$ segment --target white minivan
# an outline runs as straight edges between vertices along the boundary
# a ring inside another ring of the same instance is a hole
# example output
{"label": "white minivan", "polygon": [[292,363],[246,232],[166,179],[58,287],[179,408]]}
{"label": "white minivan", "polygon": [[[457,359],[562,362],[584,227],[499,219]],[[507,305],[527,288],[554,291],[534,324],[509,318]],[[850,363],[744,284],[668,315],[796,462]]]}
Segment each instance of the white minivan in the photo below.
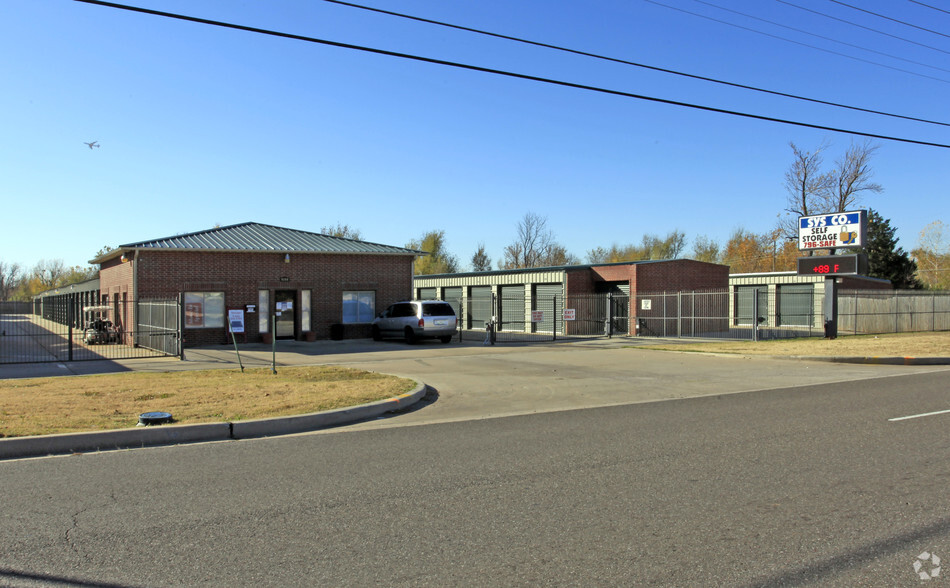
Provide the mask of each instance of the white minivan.
{"label": "white minivan", "polygon": [[377,316],[372,323],[372,338],[378,341],[385,337],[404,338],[407,343],[411,344],[422,338],[437,338],[444,343],[449,343],[457,330],[457,319],[454,309],[448,303],[438,300],[425,300],[421,301],[404,301],[393,304]]}

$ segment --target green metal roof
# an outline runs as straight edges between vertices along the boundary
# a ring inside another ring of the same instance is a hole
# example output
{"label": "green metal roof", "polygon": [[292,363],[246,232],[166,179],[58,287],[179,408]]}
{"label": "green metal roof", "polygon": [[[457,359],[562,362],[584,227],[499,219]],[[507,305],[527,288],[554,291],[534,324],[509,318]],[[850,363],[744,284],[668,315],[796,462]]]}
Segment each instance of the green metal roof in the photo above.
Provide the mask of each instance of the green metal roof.
{"label": "green metal roof", "polygon": [[249,222],[191,233],[140,242],[124,244],[90,262],[99,263],[130,250],[164,250],[303,253],[401,255],[411,256],[428,254],[426,252],[405,248],[367,242],[257,223]]}

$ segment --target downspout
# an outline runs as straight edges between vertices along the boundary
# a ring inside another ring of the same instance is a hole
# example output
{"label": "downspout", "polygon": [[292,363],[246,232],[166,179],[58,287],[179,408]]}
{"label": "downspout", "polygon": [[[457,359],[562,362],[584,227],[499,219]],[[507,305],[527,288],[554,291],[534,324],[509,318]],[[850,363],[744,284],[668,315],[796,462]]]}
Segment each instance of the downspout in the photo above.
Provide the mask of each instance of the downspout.
{"label": "downspout", "polygon": [[[139,256],[139,250],[135,249],[132,263],[133,267],[132,278],[132,293],[131,297],[132,303],[132,315],[133,337],[135,337],[139,329],[138,312],[139,314],[138,303],[138,278]],[[133,346],[137,346],[137,342],[133,340]]]}

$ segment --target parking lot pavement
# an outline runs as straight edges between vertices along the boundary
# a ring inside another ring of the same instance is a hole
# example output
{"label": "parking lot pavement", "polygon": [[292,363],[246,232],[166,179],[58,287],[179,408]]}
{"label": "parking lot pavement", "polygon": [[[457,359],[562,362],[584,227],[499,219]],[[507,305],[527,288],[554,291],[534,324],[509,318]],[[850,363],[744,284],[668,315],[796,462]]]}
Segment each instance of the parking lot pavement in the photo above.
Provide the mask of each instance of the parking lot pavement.
{"label": "parking lot pavement", "polygon": [[[547,343],[511,344],[492,346],[455,342],[445,345],[435,341],[409,346],[399,342],[375,342],[367,340],[308,343],[279,341],[276,355],[269,347],[258,344],[241,346],[241,359],[245,367],[266,367],[275,357],[278,366],[331,364],[415,378],[424,382],[438,392],[438,399],[425,407],[395,418],[354,425],[361,428],[453,421],[664,400],[866,379],[937,370],[950,371],[946,366],[863,365],[734,356],[676,353],[638,349],[635,341],[624,339],[598,339]],[[234,347],[221,346],[186,350],[185,361],[168,358],[81,362],[0,367],[0,378],[101,373],[121,371],[171,371],[201,369],[239,369]]]}

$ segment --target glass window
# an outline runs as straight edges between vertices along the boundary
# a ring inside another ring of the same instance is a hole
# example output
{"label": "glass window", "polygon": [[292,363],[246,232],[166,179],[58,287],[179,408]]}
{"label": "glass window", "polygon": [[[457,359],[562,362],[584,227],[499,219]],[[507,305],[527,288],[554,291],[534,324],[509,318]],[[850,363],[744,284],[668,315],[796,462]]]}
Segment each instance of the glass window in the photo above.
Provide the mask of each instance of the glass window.
{"label": "glass window", "polygon": [[260,333],[264,333],[269,332],[268,324],[269,326],[269,290],[259,290],[258,310],[259,330]]}
{"label": "glass window", "polygon": [[342,322],[346,324],[359,323],[368,323],[372,321],[375,316],[375,291],[345,291],[343,294],[343,315]]}
{"label": "glass window", "polygon": [[305,332],[311,331],[311,290],[301,290],[301,330]]}
{"label": "glass window", "polygon": [[224,292],[185,292],[184,298],[185,312],[185,328],[221,328],[225,326]]}

